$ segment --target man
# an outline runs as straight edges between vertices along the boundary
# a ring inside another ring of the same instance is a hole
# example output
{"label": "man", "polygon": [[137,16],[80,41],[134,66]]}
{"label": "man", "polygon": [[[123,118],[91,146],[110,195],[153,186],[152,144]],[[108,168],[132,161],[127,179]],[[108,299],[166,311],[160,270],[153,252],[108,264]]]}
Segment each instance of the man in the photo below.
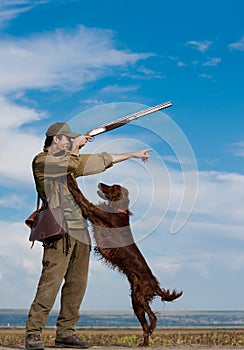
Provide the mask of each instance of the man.
{"label": "man", "polygon": [[[152,150],[147,149],[136,152],[121,154],[109,154],[105,152],[93,155],[87,154],[79,154],[79,149],[87,143],[89,136],[77,134],[71,131],[69,125],[61,121],[50,126],[46,133],[46,138],[43,151],[34,158],[32,166],[37,191],[44,204],[52,208],[60,206],[60,198],[63,198],[64,215],[67,225],[67,232],[64,239],[51,244],[43,244],[44,248],[42,264],[42,271],[35,297],[30,309],[26,326],[26,338],[25,345],[28,350],[43,350],[44,346],[41,337],[42,330],[46,323],[51,309],[54,303],[62,282],[64,281],[61,292],[61,306],[57,321],[55,345],[59,347],[88,348],[88,343],[80,339],[75,333],[75,324],[79,319],[79,309],[86,289],[90,250],[90,239],[86,224],[80,209],[69,191],[67,184],[63,179],[69,174],[76,177],[103,172],[114,164],[132,158],[139,158],[146,162],[150,156],[146,154]],[[59,196],[61,190],[63,195]]]}

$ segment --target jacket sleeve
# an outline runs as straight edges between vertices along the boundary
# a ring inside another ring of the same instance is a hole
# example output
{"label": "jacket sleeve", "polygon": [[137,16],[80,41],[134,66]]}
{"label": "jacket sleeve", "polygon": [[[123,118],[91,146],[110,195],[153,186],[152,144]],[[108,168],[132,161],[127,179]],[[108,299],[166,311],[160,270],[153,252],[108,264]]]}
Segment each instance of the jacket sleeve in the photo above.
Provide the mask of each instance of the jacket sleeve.
{"label": "jacket sleeve", "polygon": [[65,175],[71,174],[75,177],[86,175],[94,174],[102,172],[109,167],[113,165],[112,158],[108,153],[104,152],[97,154],[83,154],[77,155],[70,152],[64,152],[60,154],[48,154],[43,152],[34,158],[32,166],[33,168],[34,176],[40,180],[44,180],[45,177],[54,178]]}
{"label": "jacket sleeve", "polygon": [[39,178],[43,177],[57,177],[69,174],[73,174],[76,170],[79,163],[79,156],[76,155],[69,152],[64,152],[58,155],[46,154],[44,152],[35,157],[32,164],[33,168],[34,175]]}
{"label": "jacket sleeve", "polygon": [[79,160],[78,165],[74,173],[74,176],[77,177],[85,175],[90,175],[103,172],[104,171],[108,168],[112,166],[113,164],[112,156],[105,152],[101,152],[103,153],[93,154],[80,154],[79,156]]}

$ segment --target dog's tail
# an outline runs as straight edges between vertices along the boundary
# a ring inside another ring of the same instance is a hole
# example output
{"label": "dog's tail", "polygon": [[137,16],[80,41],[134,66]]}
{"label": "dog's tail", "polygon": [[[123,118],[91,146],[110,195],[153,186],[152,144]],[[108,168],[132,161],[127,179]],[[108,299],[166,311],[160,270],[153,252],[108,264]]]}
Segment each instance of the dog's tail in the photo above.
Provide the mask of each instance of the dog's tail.
{"label": "dog's tail", "polygon": [[163,301],[170,302],[180,297],[183,293],[183,291],[179,291],[178,293],[175,289],[173,291],[162,289],[160,294],[162,302]]}

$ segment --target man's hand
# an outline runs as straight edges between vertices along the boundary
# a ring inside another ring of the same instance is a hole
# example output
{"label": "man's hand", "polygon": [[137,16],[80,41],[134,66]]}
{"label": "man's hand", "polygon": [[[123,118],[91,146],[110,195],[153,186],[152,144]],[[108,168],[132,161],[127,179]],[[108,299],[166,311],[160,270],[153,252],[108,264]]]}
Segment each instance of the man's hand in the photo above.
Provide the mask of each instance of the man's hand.
{"label": "man's hand", "polygon": [[154,152],[153,151],[152,149],[147,149],[143,150],[133,153],[133,157],[136,158],[141,158],[144,163],[146,163],[148,160],[150,156],[150,155],[146,153],[150,152]]}
{"label": "man's hand", "polygon": [[87,135],[82,135],[77,137],[73,140],[72,145],[72,147],[71,152],[77,154],[79,154],[79,149],[83,147],[87,142],[89,139],[93,139],[89,136]]}

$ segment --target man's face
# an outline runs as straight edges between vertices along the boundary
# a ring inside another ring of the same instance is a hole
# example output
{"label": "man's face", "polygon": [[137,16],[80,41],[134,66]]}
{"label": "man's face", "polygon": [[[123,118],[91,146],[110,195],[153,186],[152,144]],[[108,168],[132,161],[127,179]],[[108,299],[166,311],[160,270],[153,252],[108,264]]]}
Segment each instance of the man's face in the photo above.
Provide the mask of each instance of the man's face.
{"label": "man's face", "polygon": [[71,148],[72,143],[72,139],[71,138],[64,135],[61,135],[61,138],[57,138],[57,145],[60,150],[70,150]]}

